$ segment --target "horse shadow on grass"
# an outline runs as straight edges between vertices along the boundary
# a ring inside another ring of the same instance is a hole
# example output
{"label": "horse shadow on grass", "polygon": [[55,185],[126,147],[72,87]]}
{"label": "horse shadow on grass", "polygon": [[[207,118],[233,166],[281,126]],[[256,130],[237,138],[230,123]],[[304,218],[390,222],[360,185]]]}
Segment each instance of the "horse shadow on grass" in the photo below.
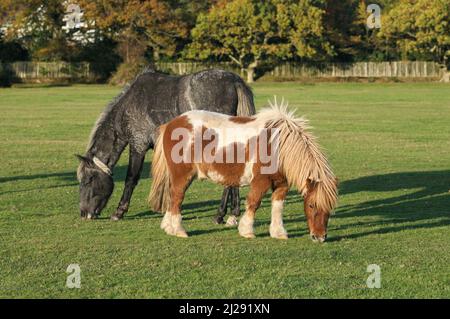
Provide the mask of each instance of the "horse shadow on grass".
{"label": "horse shadow on grass", "polygon": [[[25,189],[22,188],[17,190],[8,190],[0,192],[0,195],[12,193],[17,193],[36,190],[51,189],[60,187],[77,186],[78,184],[76,173],[77,167],[75,165],[73,171],[42,173],[27,175],[18,175],[14,176],[0,177],[0,184],[12,182],[22,182],[38,180],[42,180],[49,179],[55,181],[55,183],[51,185],[43,187],[41,186]],[[114,183],[122,183],[125,181],[128,165],[119,165],[114,168],[113,173]],[[142,176],[141,180],[149,179],[149,171],[150,163],[146,162],[143,167]]]}

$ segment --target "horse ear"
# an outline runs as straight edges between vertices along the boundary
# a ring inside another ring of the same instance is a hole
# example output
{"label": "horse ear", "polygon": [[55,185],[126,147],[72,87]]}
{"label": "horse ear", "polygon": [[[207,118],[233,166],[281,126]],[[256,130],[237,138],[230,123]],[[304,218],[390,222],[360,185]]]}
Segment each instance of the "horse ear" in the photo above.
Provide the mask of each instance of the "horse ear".
{"label": "horse ear", "polygon": [[93,161],[86,157],[78,154],[75,154],[75,156],[80,162],[85,164],[89,166],[93,166]]}

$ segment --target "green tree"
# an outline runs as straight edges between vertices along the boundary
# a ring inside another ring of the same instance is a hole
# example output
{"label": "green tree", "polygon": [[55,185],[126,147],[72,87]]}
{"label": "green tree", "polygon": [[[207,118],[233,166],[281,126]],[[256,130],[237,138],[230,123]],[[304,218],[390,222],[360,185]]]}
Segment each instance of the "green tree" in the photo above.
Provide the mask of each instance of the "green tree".
{"label": "green tree", "polygon": [[247,72],[247,82],[253,82],[256,69],[261,66],[262,61],[269,62],[297,57],[312,59],[322,59],[331,55],[332,51],[330,45],[323,37],[324,29],[322,21],[324,10],[315,1],[307,0],[294,1],[290,0],[270,0],[266,1],[248,0],[235,0],[233,1],[222,1],[212,7],[208,14],[199,14],[196,26],[192,31],[192,43],[187,47],[186,56],[191,59],[202,60],[212,58],[227,59],[233,62]]}
{"label": "green tree", "polygon": [[399,0],[397,4],[390,10],[382,16],[382,26],[379,36],[387,41],[390,46],[399,48],[402,59],[431,59],[443,63],[447,60],[450,54],[450,0]]}

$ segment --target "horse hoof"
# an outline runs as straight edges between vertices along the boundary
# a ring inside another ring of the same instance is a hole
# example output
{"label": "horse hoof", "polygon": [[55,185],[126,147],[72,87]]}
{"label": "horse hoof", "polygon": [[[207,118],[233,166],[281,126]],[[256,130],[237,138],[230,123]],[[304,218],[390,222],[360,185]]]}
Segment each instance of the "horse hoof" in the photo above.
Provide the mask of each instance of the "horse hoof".
{"label": "horse hoof", "polygon": [[219,225],[224,223],[224,222],[223,218],[219,217],[214,217],[213,219],[214,223]]}
{"label": "horse hoof", "polygon": [[121,217],[114,215],[112,215],[110,219],[112,221],[118,221],[122,219]]}
{"label": "horse hoof", "polygon": [[238,222],[236,216],[230,216],[227,221],[226,224],[226,226],[233,227],[238,225]]}
{"label": "horse hoof", "polygon": [[253,233],[249,233],[247,234],[242,234],[241,236],[248,239],[252,239],[256,237]]}

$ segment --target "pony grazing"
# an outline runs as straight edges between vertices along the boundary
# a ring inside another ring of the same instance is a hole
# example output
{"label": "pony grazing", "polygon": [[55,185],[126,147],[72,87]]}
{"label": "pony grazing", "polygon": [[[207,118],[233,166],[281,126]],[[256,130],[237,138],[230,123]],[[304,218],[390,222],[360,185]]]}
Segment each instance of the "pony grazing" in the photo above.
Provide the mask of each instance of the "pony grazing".
{"label": "pony grazing", "polygon": [[149,202],[153,210],[166,212],[160,227],[168,234],[180,237],[188,237],[181,223],[181,205],[186,191],[194,178],[207,179],[225,186],[250,186],[246,204],[246,210],[239,222],[238,230],[241,236],[248,238],[255,238],[253,226],[255,214],[266,192],[271,188],[273,192],[270,231],[271,238],[288,239],[282,218],[283,204],[290,187],[295,187],[304,198],[304,209],[312,241],[325,242],[327,235],[328,218],[336,205],[338,196],[337,181],[325,156],[310,131],[305,118],[296,118],[293,112],[289,112],[284,101],[279,106],[276,101],[252,117],[231,116],[205,111],[189,111],[160,127],[154,155],[152,168],[153,182],[149,197]]}

